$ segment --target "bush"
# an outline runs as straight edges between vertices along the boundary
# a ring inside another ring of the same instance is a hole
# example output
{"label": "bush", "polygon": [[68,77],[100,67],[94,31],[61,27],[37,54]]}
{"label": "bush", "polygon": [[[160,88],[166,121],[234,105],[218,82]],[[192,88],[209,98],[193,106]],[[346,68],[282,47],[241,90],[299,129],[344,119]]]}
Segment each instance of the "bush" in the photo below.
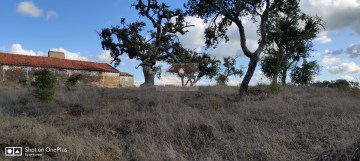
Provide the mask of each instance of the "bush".
{"label": "bush", "polygon": [[274,82],[272,82],[269,86],[270,92],[276,94],[281,92],[281,87],[278,83]]}
{"label": "bush", "polygon": [[20,85],[24,86],[24,87],[28,85],[27,82],[27,80],[25,79],[21,79],[18,81]]}
{"label": "bush", "polygon": [[80,74],[76,74],[78,75],[73,75],[68,78],[65,83],[66,86],[68,90],[72,90],[70,89],[76,85],[78,81],[82,79],[82,75]]}
{"label": "bush", "polygon": [[30,84],[34,87],[36,88],[33,91],[34,96],[38,99],[42,101],[50,101],[55,93],[55,88],[57,83],[57,79],[56,76],[51,73],[52,72],[47,69],[43,69],[45,70],[40,70],[35,72],[34,74],[36,78],[35,77],[35,81]]}
{"label": "bush", "polygon": [[228,77],[226,75],[220,74],[215,78],[215,79],[217,83],[217,85],[224,85],[225,87],[226,83],[227,81],[228,83]]}
{"label": "bush", "polygon": [[316,82],[311,84],[311,86],[322,88],[327,88],[331,83],[332,82],[326,81],[322,81],[324,82],[318,81]]}
{"label": "bush", "polygon": [[81,116],[85,111],[85,109],[82,104],[74,104],[70,106],[69,113],[73,116]]}
{"label": "bush", "polygon": [[339,80],[331,81],[330,85],[329,83],[329,88],[350,88],[350,84],[347,80],[341,79],[337,79]]}

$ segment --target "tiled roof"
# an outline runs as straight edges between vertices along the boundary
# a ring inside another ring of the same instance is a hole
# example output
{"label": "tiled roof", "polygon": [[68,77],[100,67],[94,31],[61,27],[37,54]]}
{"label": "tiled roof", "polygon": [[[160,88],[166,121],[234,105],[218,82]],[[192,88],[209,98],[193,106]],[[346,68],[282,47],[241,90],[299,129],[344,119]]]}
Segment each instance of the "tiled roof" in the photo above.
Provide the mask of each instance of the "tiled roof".
{"label": "tiled roof", "polygon": [[106,72],[117,73],[122,73],[124,72],[120,72],[115,68],[108,64],[104,63],[100,63],[84,61],[74,60],[55,58],[48,57],[34,56],[21,55],[15,54],[1,53],[0,51],[0,64],[7,65],[25,66],[36,67],[58,68],[65,69],[79,70],[96,71]]}
{"label": "tiled roof", "polygon": [[118,75],[123,76],[127,76],[132,77],[134,76],[130,74],[125,72],[120,72],[120,74]]}

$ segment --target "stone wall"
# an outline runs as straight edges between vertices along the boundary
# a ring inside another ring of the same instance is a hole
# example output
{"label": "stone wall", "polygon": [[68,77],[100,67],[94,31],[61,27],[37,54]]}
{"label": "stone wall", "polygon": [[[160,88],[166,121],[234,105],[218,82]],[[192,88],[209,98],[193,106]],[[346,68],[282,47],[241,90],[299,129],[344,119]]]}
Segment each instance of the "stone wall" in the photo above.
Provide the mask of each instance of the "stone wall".
{"label": "stone wall", "polygon": [[116,88],[120,87],[120,83],[119,74],[117,73],[102,73],[99,75],[100,77],[99,81],[95,81],[92,83],[99,87],[103,87]]}
{"label": "stone wall", "polygon": [[[94,85],[100,87],[114,88],[123,87],[132,87],[134,82],[133,81],[133,77],[127,76],[119,76],[119,73],[115,73],[103,72],[93,71],[73,70],[65,69],[49,68],[57,77],[60,84],[62,84],[72,75],[81,74],[83,78],[80,82],[82,83]],[[44,68],[34,67],[16,66],[0,65],[0,81],[3,83],[9,82],[13,82],[17,83],[20,80],[26,80],[30,82],[34,80],[34,72]]]}
{"label": "stone wall", "polygon": [[134,87],[134,80],[132,76],[120,76],[120,80],[121,84],[120,82],[120,87]]}

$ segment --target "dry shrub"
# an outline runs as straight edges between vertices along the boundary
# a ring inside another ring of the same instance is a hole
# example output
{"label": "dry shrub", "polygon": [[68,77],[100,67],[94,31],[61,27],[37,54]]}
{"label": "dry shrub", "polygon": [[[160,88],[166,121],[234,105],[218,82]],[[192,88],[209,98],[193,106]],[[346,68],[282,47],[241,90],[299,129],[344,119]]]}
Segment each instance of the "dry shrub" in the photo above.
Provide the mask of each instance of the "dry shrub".
{"label": "dry shrub", "polygon": [[[240,98],[236,96],[238,88],[230,87],[200,87],[200,91],[190,92],[161,92],[151,88],[103,89],[87,86],[79,86],[77,91],[69,91],[65,88],[59,89],[52,102],[42,103],[31,97],[26,97],[27,90],[20,87],[1,87],[0,100],[0,150],[2,154],[5,146],[63,146],[68,148],[69,152],[65,154],[47,154],[42,158],[28,158],[26,159],[61,160],[142,160],[148,161],[167,160],[334,160],[356,156],[356,147],[360,132],[360,101],[358,96],[354,91],[305,87],[284,87],[280,94],[269,94],[261,99],[256,95],[251,95]],[[1,156],[0,160],[9,159]]]}

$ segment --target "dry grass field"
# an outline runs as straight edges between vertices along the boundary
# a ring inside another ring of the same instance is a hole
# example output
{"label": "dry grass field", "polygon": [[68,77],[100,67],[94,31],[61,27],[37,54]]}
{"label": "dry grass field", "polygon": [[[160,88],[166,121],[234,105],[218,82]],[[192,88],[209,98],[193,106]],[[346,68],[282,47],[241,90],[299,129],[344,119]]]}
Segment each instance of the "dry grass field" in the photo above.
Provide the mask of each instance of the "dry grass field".
{"label": "dry grass field", "polygon": [[[81,86],[75,91],[68,91],[62,88],[57,90],[56,98],[52,101],[47,103],[39,102],[29,94],[27,88],[15,87],[1,87],[0,98],[0,160],[53,160],[108,161],[112,160],[121,161],[170,161],[192,160],[196,161],[245,160],[267,160],[271,161],[296,160],[359,160],[360,152],[360,92],[355,90],[325,89],[306,87],[286,87],[280,94],[270,94],[266,97],[260,96],[247,96],[236,99],[237,87],[202,87],[196,92],[173,92],[157,91],[152,88],[142,89],[138,88],[128,89],[103,89]],[[41,157],[4,157],[4,149],[8,146],[37,147],[67,147],[68,153],[46,153]]]}

